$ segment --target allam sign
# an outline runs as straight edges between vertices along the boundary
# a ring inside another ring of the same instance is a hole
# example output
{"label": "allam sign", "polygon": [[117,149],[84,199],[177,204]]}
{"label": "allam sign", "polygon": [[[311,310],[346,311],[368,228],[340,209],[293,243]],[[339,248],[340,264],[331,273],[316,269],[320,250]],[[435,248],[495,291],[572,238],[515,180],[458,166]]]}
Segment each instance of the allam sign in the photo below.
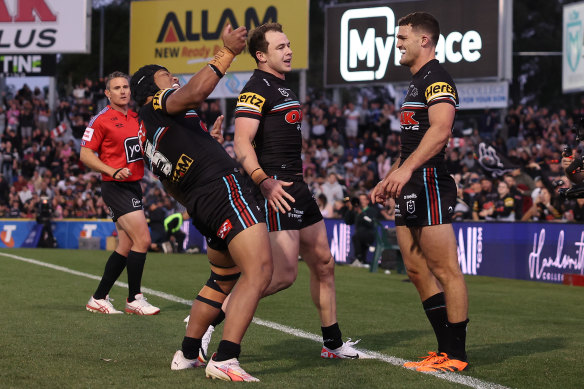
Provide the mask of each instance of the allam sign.
{"label": "allam sign", "polygon": [[411,77],[410,70],[398,64],[401,56],[396,46],[399,19],[413,11],[426,11],[435,16],[440,23],[441,33],[436,49],[436,57],[451,74],[454,78],[481,79],[497,78],[499,71],[499,0],[487,0],[479,2],[464,0],[435,0],[428,1],[369,3],[360,3],[330,7],[326,9],[325,68],[325,85],[336,85],[396,82],[407,82]]}

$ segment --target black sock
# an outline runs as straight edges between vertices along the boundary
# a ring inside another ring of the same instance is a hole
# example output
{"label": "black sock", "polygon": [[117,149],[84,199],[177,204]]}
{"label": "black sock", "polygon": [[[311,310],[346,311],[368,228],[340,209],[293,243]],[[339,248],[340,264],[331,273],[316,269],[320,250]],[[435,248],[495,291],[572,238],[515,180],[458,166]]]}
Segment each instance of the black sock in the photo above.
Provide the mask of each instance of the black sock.
{"label": "black sock", "polygon": [[434,330],[438,343],[438,353],[446,352],[448,346],[449,332],[447,326],[448,320],[444,293],[441,292],[434,295],[422,302],[426,315]]}
{"label": "black sock", "polygon": [[327,327],[321,327],[322,332],[323,336],[323,340],[324,346],[331,350],[341,347],[343,343],[342,336],[338,323],[332,325]]}
{"label": "black sock", "polygon": [[135,295],[141,293],[141,280],[145,262],[146,258],[146,253],[141,253],[133,251],[130,251],[127,260],[127,265],[128,281],[129,291],[128,302],[131,302],[135,300]]}
{"label": "black sock", "polygon": [[467,361],[467,357],[465,345],[466,341],[466,337],[467,323],[470,321],[467,318],[465,321],[457,323],[452,323],[448,322],[448,328],[450,332],[450,346],[447,352],[449,356],[462,361]]}
{"label": "black sock", "polygon": [[201,339],[198,339],[185,336],[182,343],[182,349],[184,357],[188,359],[196,359],[199,354],[199,350],[201,346]]}
{"label": "black sock", "polygon": [[214,327],[222,323],[225,318],[225,312],[221,309],[214,321],[210,324]]}
{"label": "black sock", "polygon": [[115,251],[110,255],[110,257],[106,263],[104,272],[101,280],[93,296],[96,299],[104,299],[107,295],[113,286],[115,282],[123,271],[126,266],[126,257],[123,256]]}
{"label": "black sock", "polygon": [[217,353],[213,359],[216,361],[223,361],[234,358],[239,358],[241,348],[240,344],[238,344],[225,340],[221,340],[219,344]]}

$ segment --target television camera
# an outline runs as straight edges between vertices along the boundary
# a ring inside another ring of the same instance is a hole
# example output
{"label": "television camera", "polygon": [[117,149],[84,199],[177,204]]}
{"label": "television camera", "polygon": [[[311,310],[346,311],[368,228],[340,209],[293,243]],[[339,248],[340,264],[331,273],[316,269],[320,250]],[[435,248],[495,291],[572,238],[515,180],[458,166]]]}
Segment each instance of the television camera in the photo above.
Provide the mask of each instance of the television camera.
{"label": "television camera", "polygon": [[46,196],[42,196],[38,204],[37,223],[42,226],[42,227],[38,244],[38,247],[53,248],[57,247],[57,243],[54,237],[52,230],[52,223],[53,211],[50,199]]}

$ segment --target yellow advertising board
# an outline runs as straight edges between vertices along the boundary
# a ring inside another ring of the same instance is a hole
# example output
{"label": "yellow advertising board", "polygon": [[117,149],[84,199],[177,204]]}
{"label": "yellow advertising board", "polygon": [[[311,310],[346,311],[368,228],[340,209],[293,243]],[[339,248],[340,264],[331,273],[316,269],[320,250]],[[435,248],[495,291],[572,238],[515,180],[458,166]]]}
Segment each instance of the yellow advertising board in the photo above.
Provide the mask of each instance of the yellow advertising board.
{"label": "yellow advertising board", "polygon": [[[155,63],[166,67],[172,72],[178,74],[192,74],[201,69],[222,46],[221,33],[225,25],[229,23],[234,27],[245,26],[249,30],[266,22],[277,22],[282,24],[284,31],[291,42],[293,53],[292,69],[308,69],[308,40],[309,0],[280,1],[266,0],[243,1],[223,0],[203,1],[159,0],[157,1],[133,1],[131,6],[130,49],[130,73],[134,72],[143,65]],[[237,57],[229,69],[230,72],[253,70],[257,65],[247,51]]]}

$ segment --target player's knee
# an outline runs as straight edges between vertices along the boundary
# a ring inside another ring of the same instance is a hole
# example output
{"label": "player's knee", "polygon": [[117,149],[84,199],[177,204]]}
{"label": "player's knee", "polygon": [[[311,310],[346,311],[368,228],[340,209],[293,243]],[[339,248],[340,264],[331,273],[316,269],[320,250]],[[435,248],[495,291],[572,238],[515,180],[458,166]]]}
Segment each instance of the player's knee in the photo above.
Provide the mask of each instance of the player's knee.
{"label": "player's knee", "polygon": [[252,277],[254,278],[255,282],[261,291],[263,293],[270,283],[273,275],[273,264],[270,256],[264,259],[266,260],[261,260],[257,268]]}
{"label": "player's knee", "polygon": [[415,267],[406,267],[406,271],[409,278],[412,283],[416,286],[422,285],[423,283],[427,282],[428,277],[431,277],[431,273],[430,275],[427,270],[423,271],[421,271]]}
{"label": "player's knee", "polygon": [[196,298],[196,299],[213,307],[219,309],[235,285],[241,274],[239,271],[228,273],[230,274],[218,274],[211,270],[211,274],[205,285]]}
{"label": "player's knee", "polygon": [[460,268],[458,265],[458,261],[453,259],[452,261],[444,261],[446,260],[438,261],[428,261],[428,266],[433,275],[441,282],[447,281],[462,275]]}
{"label": "player's knee", "polygon": [[138,234],[138,236],[134,237],[132,244],[132,245],[137,251],[144,252],[148,251],[151,245],[151,239],[150,234]]}
{"label": "player's knee", "polygon": [[314,276],[315,276],[319,279],[329,279],[334,278],[334,259],[330,252],[323,252],[315,257],[315,259],[309,266]]}
{"label": "player's knee", "polygon": [[276,293],[289,287],[295,282],[297,275],[297,267],[292,267],[287,271],[283,271],[280,269],[273,273],[270,280],[269,286],[265,289],[263,293],[263,297]]}

